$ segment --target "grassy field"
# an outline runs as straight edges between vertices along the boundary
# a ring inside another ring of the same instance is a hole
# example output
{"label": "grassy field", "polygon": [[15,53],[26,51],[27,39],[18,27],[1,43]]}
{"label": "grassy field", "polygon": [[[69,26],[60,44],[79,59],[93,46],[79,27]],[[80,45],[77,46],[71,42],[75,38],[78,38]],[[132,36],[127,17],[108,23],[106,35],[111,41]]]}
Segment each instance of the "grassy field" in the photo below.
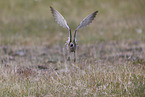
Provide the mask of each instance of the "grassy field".
{"label": "grassy field", "polygon": [[[124,96],[131,96],[143,97],[145,94],[145,29],[145,1],[143,0],[68,0],[20,0],[1,0],[0,3],[0,88],[0,97],[14,97],[25,96],[48,97],[59,96],[64,97],[73,96],[86,96],[99,97],[113,96],[117,97]],[[73,55],[71,61],[67,63],[66,59],[64,45],[68,37],[67,29],[64,29],[55,22],[50,10],[50,5],[56,9],[64,16],[72,30],[74,31],[82,19],[94,11],[98,10],[99,12],[94,21],[87,27],[78,31],[78,44],[79,44],[77,56],[77,63],[73,63]]]}

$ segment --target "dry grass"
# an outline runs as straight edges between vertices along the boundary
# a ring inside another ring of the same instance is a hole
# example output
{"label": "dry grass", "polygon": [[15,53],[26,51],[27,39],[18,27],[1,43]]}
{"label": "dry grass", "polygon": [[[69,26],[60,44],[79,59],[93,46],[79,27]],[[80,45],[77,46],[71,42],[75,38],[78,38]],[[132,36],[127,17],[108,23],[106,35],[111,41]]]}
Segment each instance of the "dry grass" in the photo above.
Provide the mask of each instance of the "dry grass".
{"label": "dry grass", "polygon": [[65,61],[63,52],[62,51],[61,46],[41,47],[20,47],[22,48],[14,47],[4,47],[0,49],[1,53],[1,61],[0,76],[1,80],[0,83],[1,89],[0,94],[3,96],[62,96],[144,96],[145,68],[145,46],[143,42],[137,41],[124,41],[127,43],[122,42],[102,42],[95,45],[82,45],[82,47],[79,47],[78,59],[76,60],[78,61],[75,65],[73,62],[69,63]]}
{"label": "dry grass", "polygon": [[[138,96],[143,97],[145,93],[145,32],[145,18],[144,7],[145,1],[143,0],[121,0],[123,1],[111,0],[108,1],[104,0],[94,0],[88,1],[88,0],[66,1],[62,0],[56,1],[52,0],[30,0],[26,1],[16,0],[4,0],[0,2],[0,12],[0,76],[0,93],[2,97],[5,96],[54,96],[103,96]],[[93,11],[98,10],[99,12],[93,23],[88,27],[79,31],[78,36],[79,43],[77,63],[67,62],[64,53],[64,43],[68,38],[67,30],[62,28],[53,20],[49,7],[51,5],[64,15],[73,31],[82,19]]]}

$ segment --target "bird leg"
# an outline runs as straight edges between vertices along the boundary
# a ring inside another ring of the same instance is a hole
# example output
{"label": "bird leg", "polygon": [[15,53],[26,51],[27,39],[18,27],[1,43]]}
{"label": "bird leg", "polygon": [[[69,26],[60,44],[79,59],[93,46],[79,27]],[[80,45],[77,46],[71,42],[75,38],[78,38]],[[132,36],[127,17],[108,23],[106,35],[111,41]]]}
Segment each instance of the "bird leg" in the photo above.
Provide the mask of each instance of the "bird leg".
{"label": "bird leg", "polygon": [[67,61],[70,61],[70,52],[68,47],[67,52]]}
{"label": "bird leg", "polygon": [[74,50],[74,62],[76,62],[76,55]]}

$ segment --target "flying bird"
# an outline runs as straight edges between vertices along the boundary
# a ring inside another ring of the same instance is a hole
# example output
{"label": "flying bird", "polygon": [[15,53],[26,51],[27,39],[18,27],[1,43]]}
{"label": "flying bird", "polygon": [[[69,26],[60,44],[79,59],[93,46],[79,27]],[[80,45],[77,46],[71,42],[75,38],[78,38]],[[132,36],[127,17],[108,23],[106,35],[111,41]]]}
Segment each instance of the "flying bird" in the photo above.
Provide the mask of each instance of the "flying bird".
{"label": "flying bird", "polygon": [[75,52],[76,54],[77,42],[77,33],[78,29],[81,29],[87,26],[93,21],[95,17],[98,12],[99,11],[96,11],[89,15],[83,19],[75,30],[73,40],[72,37],[71,30],[67,23],[67,22],[61,14],[56,10],[52,7],[50,7],[52,13],[55,20],[58,24],[64,28],[67,28],[69,33],[68,42],[67,40],[68,55],[68,60],[70,60],[70,53],[73,52],[74,52],[74,63],[76,60],[76,56]]}

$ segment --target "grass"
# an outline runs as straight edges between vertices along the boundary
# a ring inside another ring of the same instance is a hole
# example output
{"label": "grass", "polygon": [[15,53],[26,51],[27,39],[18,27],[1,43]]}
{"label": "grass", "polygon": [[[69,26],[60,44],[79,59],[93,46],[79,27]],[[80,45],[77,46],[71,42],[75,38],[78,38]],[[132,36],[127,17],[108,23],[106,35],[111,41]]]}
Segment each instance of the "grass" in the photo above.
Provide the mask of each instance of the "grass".
{"label": "grass", "polygon": [[[145,20],[144,18],[145,0],[124,0],[120,1],[112,0],[107,1],[105,0],[82,0],[72,1],[68,0],[64,2],[64,0],[30,0],[26,1],[16,0],[1,0],[0,3],[0,25],[0,85],[0,92],[1,96],[65,96],[105,96],[103,97],[110,96],[134,96],[143,97],[145,93],[145,43],[145,32]],[[68,37],[67,30],[60,27],[54,20],[50,11],[50,6],[52,6],[60,12],[66,19],[70,27],[74,30],[83,18],[94,11],[98,10],[99,12],[92,24],[86,28],[79,30],[78,35],[78,54],[77,63],[67,62],[64,55],[65,51],[63,50],[64,44]]]}
{"label": "grass", "polygon": [[[63,14],[71,28],[75,29],[82,19],[89,14],[96,10],[100,11],[99,12],[94,22],[88,27],[78,32],[81,37],[80,37],[82,42],[86,41],[85,37],[92,38],[90,37],[96,36],[96,38],[92,40],[88,40],[87,42],[93,42],[97,41],[102,40],[106,41],[111,40],[134,39],[145,40],[143,31],[144,31],[144,10],[142,9],[145,9],[143,5],[145,1],[139,0],[141,1],[136,2],[136,0],[132,1],[124,1],[126,0],[120,1],[116,1],[114,0],[110,1],[102,0],[104,1],[99,1],[91,0],[91,2],[87,1],[88,0],[82,1],[83,0],[75,1],[68,1],[64,2],[60,0],[60,1],[37,0],[25,1],[21,1],[17,0],[13,1],[12,0],[9,0],[5,1],[1,1],[1,10],[2,8],[0,15],[1,20],[0,23],[1,26],[0,31],[1,36],[0,38],[2,42],[0,44],[10,44],[12,43],[17,45],[17,41],[22,42],[21,44],[25,43],[28,39],[29,45],[36,44],[42,45],[40,44],[45,41],[49,41],[50,43],[47,44],[53,44],[53,40],[52,43],[50,42],[52,39],[56,39],[57,42],[62,41],[59,43],[64,43],[64,42],[67,38],[68,34],[64,34],[68,32],[67,31],[67,30],[60,27],[54,20],[50,11],[49,6],[53,6],[55,8],[60,12]],[[14,37],[18,37],[18,39],[12,40],[8,38],[12,38],[16,38]],[[140,34],[137,32],[138,28],[142,33]],[[57,35],[62,32],[62,36]],[[87,33],[91,31],[92,35],[90,35],[90,33]],[[64,4],[65,8],[61,6]],[[32,40],[31,37],[35,37]],[[90,7],[90,6],[94,6],[95,7]],[[61,39],[64,38],[64,40]],[[73,6],[75,5],[76,7]]]}
{"label": "grass", "polygon": [[[7,70],[6,68],[2,68],[0,78],[1,76],[1,85],[0,83],[1,89],[1,96],[53,96],[69,96],[67,95],[74,96],[138,96],[142,97],[144,94],[144,87],[145,89],[144,80],[144,73],[145,73],[142,67],[143,66],[136,66],[130,65],[133,63],[125,63],[120,65],[112,66],[108,64],[101,64],[100,62],[95,64],[89,64],[87,61],[86,64],[80,64],[86,66],[81,68],[79,64],[77,68],[72,66],[66,71],[59,70],[57,71],[54,70],[50,72],[49,70],[44,71],[40,70],[35,70],[34,68],[31,72],[31,75],[28,76],[28,72],[25,68],[25,73],[17,74],[13,69]],[[59,64],[62,65],[64,64]]]}

